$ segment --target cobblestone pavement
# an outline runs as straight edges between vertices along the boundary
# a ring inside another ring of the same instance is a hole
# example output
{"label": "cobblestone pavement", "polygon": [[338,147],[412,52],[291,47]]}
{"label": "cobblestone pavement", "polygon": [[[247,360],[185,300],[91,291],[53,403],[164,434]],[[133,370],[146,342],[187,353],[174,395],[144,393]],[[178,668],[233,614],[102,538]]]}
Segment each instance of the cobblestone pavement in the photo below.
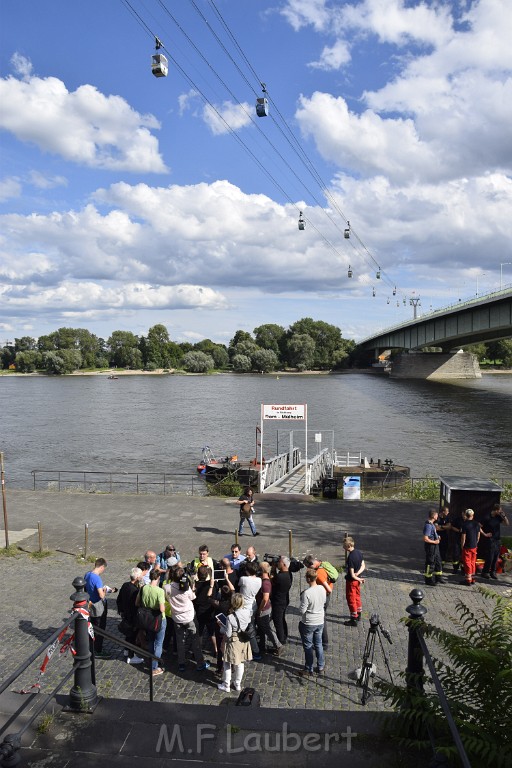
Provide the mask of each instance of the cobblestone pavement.
{"label": "cobblestone pavement", "polygon": [[[361,692],[348,675],[361,664],[371,613],[378,613],[382,624],[391,634],[393,644],[376,642],[375,659],[378,675],[387,676],[383,655],[388,657],[393,677],[405,669],[407,654],[407,631],[401,622],[413,587],[424,588],[428,620],[448,627],[457,600],[462,599],[474,610],[484,606],[484,598],[477,590],[460,585],[460,575],[448,575],[448,583],[434,589],[423,586],[420,572],[423,558],[422,525],[430,504],[414,503],[265,500],[257,501],[255,518],[261,534],[257,539],[245,535],[240,541],[243,548],[256,543],[258,552],[288,553],[288,531],[293,531],[293,554],[299,558],[312,551],[339,566],[343,561],[342,538],[345,531],[356,538],[356,545],[363,550],[368,570],[363,592],[363,620],[358,628],[343,626],[347,616],[343,578],[337,583],[327,616],[330,639],[325,676],[303,681],[296,674],[303,666],[303,654],[298,632],[298,597],[304,583],[303,574],[295,575],[288,620],[291,638],[282,657],[247,663],[243,683],[259,689],[265,707],[379,711],[385,708],[381,698],[373,695],[366,706],[361,705]],[[85,495],[19,491],[8,492],[9,521],[12,530],[33,529],[42,521],[44,546],[52,552],[47,558],[36,559],[23,552],[11,557],[0,557],[2,641],[0,655],[3,680],[63,622],[71,605],[72,579],[93,567],[76,558],[83,543],[84,522],[90,525],[89,551],[110,561],[104,582],[119,587],[133,565],[149,547],[159,552],[171,541],[178,546],[183,559],[192,559],[199,544],[207,543],[214,558],[229,552],[238,513],[235,503],[215,498]],[[158,701],[218,705],[236,697],[219,691],[213,668],[199,674],[191,662],[186,673],[178,674],[176,656],[164,657],[165,674],[155,680],[155,697]],[[111,660],[97,660],[97,690],[105,697],[148,699],[149,693],[148,675],[142,668],[126,665],[119,647],[106,641],[104,648],[112,654]],[[50,690],[68,666],[67,658],[53,656],[44,679],[43,689]],[[39,660],[21,677],[15,688],[21,688],[36,681]],[[107,630],[116,633],[118,621],[114,600],[110,600]],[[28,551],[37,549],[37,534],[18,543]],[[491,586],[499,592],[511,587],[510,575]]]}

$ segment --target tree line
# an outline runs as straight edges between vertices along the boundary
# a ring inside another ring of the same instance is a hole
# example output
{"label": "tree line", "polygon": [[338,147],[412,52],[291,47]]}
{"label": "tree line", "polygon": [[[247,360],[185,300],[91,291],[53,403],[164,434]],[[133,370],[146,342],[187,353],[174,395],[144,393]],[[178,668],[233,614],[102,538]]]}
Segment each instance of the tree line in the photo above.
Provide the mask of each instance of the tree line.
{"label": "tree line", "polygon": [[339,369],[348,366],[356,342],[344,338],[340,329],[336,326],[309,318],[302,318],[286,329],[278,324],[264,324],[254,329],[253,333],[237,330],[228,346],[205,339],[194,344],[172,341],[166,328],[162,323],[151,327],[146,335],[138,336],[128,331],[115,330],[106,341],[85,329],[61,328],[49,334],[34,338],[25,335],[0,349],[0,365],[2,369],[26,373],[38,371],[53,374],[63,374],[85,369],[124,368],[139,370],[176,369],[191,372],[203,373],[213,370],[233,370],[239,372],[268,372],[285,369],[306,370],[324,370]]}

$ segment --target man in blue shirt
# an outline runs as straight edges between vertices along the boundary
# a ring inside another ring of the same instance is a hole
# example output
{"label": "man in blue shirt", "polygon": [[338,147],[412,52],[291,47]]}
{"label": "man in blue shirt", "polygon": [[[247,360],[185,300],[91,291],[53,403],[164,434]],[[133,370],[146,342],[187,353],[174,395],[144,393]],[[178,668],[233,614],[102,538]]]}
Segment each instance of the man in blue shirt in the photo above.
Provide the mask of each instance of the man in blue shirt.
{"label": "man in blue shirt", "polygon": [[436,529],[436,522],[438,518],[438,511],[434,510],[430,510],[428,520],[424,523],[423,537],[425,552],[425,570],[424,574],[425,584],[431,586],[444,582],[443,575],[441,558],[439,550],[440,538],[439,534]]}
{"label": "man in blue shirt", "polygon": [[[104,629],[106,628],[107,614],[107,606],[106,595],[110,592],[116,592],[117,590],[104,585],[101,577],[107,566],[107,561],[103,558],[97,558],[93,569],[84,575],[85,587],[90,599],[90,621],[92,625]],[[103,637],[99,633],[95,633],[94,646],[95,655],[101,658],[110,658],[109,654],[103,654]]]}
{"label": "man in blue shirt", "polygon": [[241,549],[237,544],[233,544],[231,548],[231,554],[225,556],[229,561],[233,570],[238,571],[239,568],[242,562],[244,562],[246,558],[245,556],[241,554]]}

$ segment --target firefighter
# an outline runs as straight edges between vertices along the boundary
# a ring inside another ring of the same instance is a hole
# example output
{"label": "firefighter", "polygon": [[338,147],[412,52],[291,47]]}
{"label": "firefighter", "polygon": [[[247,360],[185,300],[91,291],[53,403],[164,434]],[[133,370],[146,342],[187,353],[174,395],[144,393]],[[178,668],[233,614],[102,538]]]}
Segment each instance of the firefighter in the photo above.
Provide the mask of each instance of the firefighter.
{"label": "firefighter", "polygon": [[439,550],[440,538],[439,534],[436,529],[436,524],[438,517],[438,510],[430,510],[428,520],[425,522],[423,530],[423,538],[425,549],[425,569],[424,576],[426,585],[434,586],[438,583],[444,583],[441,559]]}
{"label": "firefighter", "polygon": [[449,532],[451,529],[451,523],[449,517],[449,510],[447,506],[444,506],[439,513],[437,521],[435,524],[436,531],[440,534],[440,538],[439,551],[443,568],[448,559],[450,539],[451,539]]}

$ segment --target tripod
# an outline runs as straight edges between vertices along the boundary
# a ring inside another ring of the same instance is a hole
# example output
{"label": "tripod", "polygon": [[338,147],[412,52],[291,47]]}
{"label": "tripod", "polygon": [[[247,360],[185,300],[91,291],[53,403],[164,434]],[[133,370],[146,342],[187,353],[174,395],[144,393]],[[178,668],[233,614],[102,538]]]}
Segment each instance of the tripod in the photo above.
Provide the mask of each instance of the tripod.
{"label": "tripod", "polygon": [[385,665],[389,675],[390,680],[393,684],[393,680],[388,658],[385,651],[382,639],[382,634],[391,645],[393,641],[388,631],[383,628],[377,614],[373,614],[370,618],[370,626],[367,635],[361,668],[356,684],[363,689],[361,703],[365,705],[373,692],[369,689],[370,678],[374,673],[375,667],[373,663],[375,653],[376,639],[378,637]]}

